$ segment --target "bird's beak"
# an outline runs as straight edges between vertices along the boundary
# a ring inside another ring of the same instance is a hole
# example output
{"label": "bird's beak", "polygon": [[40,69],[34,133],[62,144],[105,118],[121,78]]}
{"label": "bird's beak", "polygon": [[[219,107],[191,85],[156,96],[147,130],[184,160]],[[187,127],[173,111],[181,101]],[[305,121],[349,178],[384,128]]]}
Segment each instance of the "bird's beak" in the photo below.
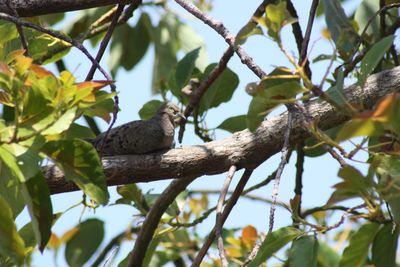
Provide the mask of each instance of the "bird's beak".
{"label": "bird's beak", "polygon": [[183,120],[184,121],[186,121],[186,119],[184,115],[182,113],[178,112],[179,113],[174,114],[174,122],[179,123]]}

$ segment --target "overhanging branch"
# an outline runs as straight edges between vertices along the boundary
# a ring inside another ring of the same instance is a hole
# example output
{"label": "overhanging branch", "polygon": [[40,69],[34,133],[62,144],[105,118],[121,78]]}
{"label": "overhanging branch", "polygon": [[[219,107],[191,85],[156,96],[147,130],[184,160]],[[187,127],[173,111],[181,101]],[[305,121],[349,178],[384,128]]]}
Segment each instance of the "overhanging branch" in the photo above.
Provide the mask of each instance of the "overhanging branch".
{"label": "overhanging branch", "polygon": [[[251,169],[280,151],[283,144],[285,130],[287,126],[287,113],[285,112],[264,122],[254,133],[246,130],[235,133],[228,138],[194,146],[172,149],[164,153],[158,153],[143,155],[132,155],[104,157],[103,162],[104,171],[108,179],[107,185],[115,185],[139,182],[147,182],[165,179],[218,174],[226,171],[232,164],[239,168],[247,168]],[[395,68],[372,75],[368,78],[363,89],[355,85],[350,86],[345,89],[345,95],[350,103],[361,105],[367,109],[372,108],[381,97],[391,92],[400,92],[400,67]],[[350,118],[336,111],[334,107],[327,103],[320,100],[314,100],[305,105],[312,119],[317,122],[319,127],[324,131],[339,125]],[[55,167],[49,167],[45,172],[50,189],[52,194],[78,190],[73,184],[65,181],[63,173]],[[292,130],[290,140],[291,144],[296,144],[308,137],[307,131],[303,128],[303,124],[299,114],[293,114]]]}
{"label": "overhanging branch", "polygon": [[[133,1],[131,0],[28,0],[15,0],[11,1],[7,0],[0,0],[0,12],[6,13],[14,16],[14,12],[10,8],[14,9],[20,17],[27,17],[55,13],[65,12],[85,9],[104,6],[119,4],[126,4]],[[10,4],[6,5],[8,1]]]}

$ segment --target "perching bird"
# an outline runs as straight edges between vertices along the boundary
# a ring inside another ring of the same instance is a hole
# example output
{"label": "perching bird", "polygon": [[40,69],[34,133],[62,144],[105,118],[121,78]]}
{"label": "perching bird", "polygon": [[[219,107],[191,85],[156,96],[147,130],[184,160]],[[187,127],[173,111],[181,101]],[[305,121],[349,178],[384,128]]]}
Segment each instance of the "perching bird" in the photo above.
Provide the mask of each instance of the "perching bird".
{"label": "perching bird", "polygon": [[144,154],[171,148],[174,140],[175,121],[179,118],[184,118],[180,111],[179,107],[172,103],[169,102],[162,104],[153,117],[148,120],[141,120],[133,121],[111,129],[103,145],[103,140],[106,135],[105,132],[99,135],[95,138],[87,141],[93,144],[97,151],[104,156],[138,154]]}

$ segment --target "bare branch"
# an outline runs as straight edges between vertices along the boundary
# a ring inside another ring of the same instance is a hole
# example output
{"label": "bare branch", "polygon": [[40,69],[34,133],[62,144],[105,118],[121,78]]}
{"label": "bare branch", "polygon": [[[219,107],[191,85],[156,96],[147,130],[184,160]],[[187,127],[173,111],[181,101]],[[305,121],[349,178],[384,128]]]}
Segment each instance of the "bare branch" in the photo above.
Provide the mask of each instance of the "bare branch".
{"label": "bare branch", "polygon": [[[20,17],[27,17],[55,13],[65,12],[77,10],[81,10],[91,8],[111,5],[120,4],[126,4],[133,0],[28,0],[30,1],[22,0],[0,0],[0,12],[7,13],[11,15],[14,15],[13,11],[9,9],[14,9]],[[11,8],[5,3],[11,2]]]}
{"label": "bare branch", "polygon": [[216,217],[215,232],[217,240],[217,244],[222,264],[223,267],[228,267],[228,262],[226,258],[223,241],[222,234],[223,221],[222,216],[222,210],[225,200],[226,195],[234,175],[237,168],[233,165],[234,166],[231,166],[228,172],[227,178],[226,178],[217,203]]}
{"label": "bare branch", "polygon": [[287,163],[287,157],[289,153],[290,138],[292,126],[293,118],[293,111],[289,110],[287,120],[287,130],[286,128],[284,143],[281,152],[281,160],[278,167],[274,181],[274,185],[272,195],[272,204],[270,209],[269,224],[269,229],[268,233],[271,233],[273,228],[274,222],[274,217],[279,189],[279,187],[281,176],[283,172],[283,170]]}
{"label": "bare branch", "polygon": [[[222,214],[222,222],[224,223],[234,206],[241,195],[245,186],[249,179],[253,171],[252,169],[246,169],[237,185]],[[201,263],[209,248],[214,240],[215,237],[216,227],[214,227],[208,236],[202,247],[193,262],[191,266],[192,267],[196,267],[200,266]]]}
{"label": "bare branch", "polygon": [[175,199],[195,178],[189,177],[184,178],[186,179],[177,179],[171,182],[171,183],[163,192],[158,198],[153,205],[147,215],[137,236],[134,247],[130,255],[127,267],[135,267],[142,266],[143,261],[145,257],[146,251],[159,224],[160,220],[162,216],[166,210]]}

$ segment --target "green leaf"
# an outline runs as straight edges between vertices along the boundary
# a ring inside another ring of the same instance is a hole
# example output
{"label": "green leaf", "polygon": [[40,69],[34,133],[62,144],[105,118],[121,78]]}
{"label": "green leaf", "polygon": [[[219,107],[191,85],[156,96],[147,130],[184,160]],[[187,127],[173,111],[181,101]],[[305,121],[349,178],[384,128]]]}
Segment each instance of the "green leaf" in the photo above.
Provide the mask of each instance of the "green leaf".
{"label": "green leaf", "polygon": [[[14,24],[10,22],[8,22],[2,21],[0,24],[0,47],[3,48],[4,48],[5,44],[11,40],[18,38],[18,32]],[[5,54],[4,51],[0,53],[1,54],[1,58],[3,58],[6,56],[6,52]]]}
{"label": "green leaf", "polygon": [[67,130],[73,122],[75,120],[76,116],[77,107],[73,107],[69,109],[56,120],[53,125],[48,128],[41,133],[44,135],[54,135],[59,134]]}
{"label": "green leaf", "polygon": [[89,138],[94,138],[95,136],[93,132],[90,128],[74,123],[72,123],[67,131],[63,132],[61,139],[73,139],[78,138],[82,139]]}
{"label": "green leaf", "polygon": [[259,251],[254,259],[248,266],[251,267],[257,267],[268,259],[276,252],[288,243],[294,239],[304,234],[304,232],[296,228],[288,226],[277,230],[267,235],[260,248]]}
{"label": "green leaf", "polygon": [[93,200],[100,204],[107,204],[109,197],[106,184],[106,178],[103,172],[101,163],[97,152],[91,144],[79,139],[75,139],[73,140],[60,140],[47,142],[43,148],[43,152],[53,159],[56,163],[63,171],[67,179],[71,180]]}
{"label": "green leaf", "polygon": [[66,243],[65,253],[65,257],[70,267],[80,267],[84,265],[91,257],[94,253],[99,247],[104,237],[104,222],[97,219],[88,219],[80,224],[78,227],[79,229],[77,233]]}
{"label": "green leaf", "polygon": [[[239,79],[236,73],[235,73],[227,67],[222,73],[212,84],[208,89],[201,99],[200,103],[199,112],[200,115],[209,109],[215,107],[219,106],[222,102],[227,102],[231,99],[233,94],[239,83]],[[217,64],[210,64],[206,69],[202,77],[206,77],[209,75],[216,65]]]}
{"label": "green leaf", "polygon": [[236,116],[228,118],[221,123],[221,124],[217,126],[218,129],[222,129],[232,133],[246,129],[246,119],[247,115],[238,115],[240,116]]}
{"label": "green leaf", "polygon": [[176,36],[177,32],[177,19],[172,15],[168,13],[168,14],[162,17],[158,26],[154,30],[155,60],[154,58],[152,83],[153,87],[153,93],[159,92],[161,89],[165,89],[167,84],[168,79],[173,68],[177,62],[176,56],[177,48]]}
{"label": "green leaf", "polygon": [[0,161],[0,194],[9,205],[12,211],[13,216],[15,218],[21,213],[25,206],[25,203],[21,191],[20,183],[11,173],[10,169],[8,168]]}
{"label": "green leaf", "polygon": [[195,62],[197,59],[199,55],[200,47],[193,50],[188,53],[178,62],[175,75],[176,85],[179,88],[181,88],[187,84],[192,73],[195,67]]}
{"label": "green leaf", "polygon": [[395,36],[391,35],[384,38],[372,46],[361,61],[360,74],[358,78],[358,84],[362,87],[363,87],[365,82],[369,75],[373,72],[375,68],[379,63],[382,59],[393,43],[394,37]]}
{"label": "green leaf", "polygon": [[2,196],[0,196],[0,237],[1,235],[0,242],[0,254],[12,258],[15,262],[20,264],[23,262],[25,255],[25,248],[24,241],[18,233],[13,219],[13,215],[11,210],[8,204]]}
{"label": "green leaf", "polygon": [[290,267],[301,267],[305,266],[310,267],[316,267],[317,265],[318,246],[318,241],[315,235],[310,236],[302,236],[298,238],[293,241],[292,246],[289,253],[289,261]]}
{"label": "green leaf", "polygon": [[339,0],[323,0],[322,2],[324,5],[325,15],[327,25],[330,32],[333,40],[335,43],[341,57],[345,59],[349,59],[353,52],[355,48],[355,44],[358,42],[359,38],[358,34],[354,29],[350,21],[346,15]]}
{"label": "green leaf", "polygon": [[338,142],[361,136],[377,136],[381,134],[383,132],[384,128],[382,124],[382,123],[366,118],[368,119],[361,119],[355,118],[345,123],[337,135],[336,140]]}
{"label": "green leaf", "polygon": [[37,241],[35,237],[35,234],[32,227],[32,222],[28,222],[30,223],[25,224],[18,232],[24,241],[25,245],[28,250],[31,249],[32,249],[37,245]]}
{"label": "green leaf", "polygon": [[21,182],[25,182],[25,178],[21,170],[17,161],[17,158],[3,145],[4,146],[0,146],[0,160],[9,168],[10,172],[11,175]]}
{"label": "green leaf", "polygon": [[378,183],[377,190],[382,199],[384,199],[389,205],[395,221],[396,223],[400,222],[400,198],[398,188],[400,185],[400,161],[398,156],[393,155],[389,155],[381,153],[378,153],[373,156],[373,162],[372,166],[376,167],[376,172],[379,178]]}
{"label": "green leaf", "polygon": [[263,97],[258,95],[256,95],[252,100],[250,103],[248,111],[246,118],[246,124],[247,128],[251,131],[255,131],[260,125],[266,116],[269,112],[271,107],[269,101]]}
{"label": "green leaf", "polygon": [[328,89],[325,93],[325,94],[339,106],[344,107],[345,104],[346,106],[347,101],[345,96],[344,93],[344,73],[342,68],[340,68],[337,74],[336,83],[336,85]]}
{"label": "green leaf", "polygon": [[366,223],[359,228],[357,232],[352,235],[350,239],[349,244],[345,249],[339,264],[339,267],[359,267],[364,266],[366,260],[368,255],[369,247],[376,235],[379,229],[379,224],[375,223]]}
{"label": "green leaf", "polygon": [[364,177],[359,171],[351,166],[349,165],[344,167],[339,170],[338,176],[343,179],[343,182],[339,183],[334,186],[336,189],[332,194],[328,201],[327,205],[331,205],[338,202],[351,198],[356,197],[368,197],[370,193],[369,192],[372,187],[372,181],[368,177]]}
{"label": "green leaf", "polygon": [[340,257],[337,252],[324,242],[319,241],[318,254],[318,263],[320,267],[337,267],[339,263],[340,259]]}
{"label": "green leaf", "polygon": [[139,115],[142,120],[147,120],[154,116],[157,110],[161,106],[163,102],[159,100],[151,100],[143,105],[139,112]]}
{"label": "green leaf", "polygon": [[38,172],[36,176],[28,180],[26,183],[22,184],[22,193],[26,202],[31,219],[32,226],[38,245],[40,251],[43,252],[46,245],[49,240],[51,234],[52,218],[53,214],[52,205],[50,197],[50,192],[48,188],[46,180],[42,173]]}
{"label": "green leaf", "polygon": [[[357,23],[358,27],[358,33],[361,35],[365,28],[369,23],[369,25],[366,31],[367,34],[373,37],[373,41],[377,41],[380,37],[380,33],[379,16],[375,16],[376,11],[380,9],[379,5],[379,1],[373,0],[363,0],[358,6],[356,10],[354,15],[354,19]],[[375,17],[370,21],[373,16]]]}
{"label": "green leaf", "polygon": [[[308,157],[318,157],[328,152],[323,148],[321,142],[312,137],[311,137],[307,139],[306,138],[305,145],[309,148],[305,149],[305,155]],[[333,140],[335,140],[338,133],[342,127],[342,125],[338,126],[325,131],[324,132],[327,136]],[[316,147],[317,144],[321,144],[317,146]]]}
{"label": "green leaf", "polygon": [[178,26],[177,36],[181,47],[183,51],[187,52],[187,53],[195,49],[200,47],[199,55],[195,63],[195,67],[202,71],[204,71],[208,64],[208,57],[204,41],[200,35],[190,26],[184,23],[179,23]]}
{"label": "green leaf", "polygon": [[150,23],[150,18],[147,13],[142,13],[142,14],[135,27],[132,27],[128,24],[124,24],[116,28],[112,38],[112,42],[110,46],[110,53],[109,60],[108,64],[114,75],[120,66],[127,70],[131,70],[142,59],[146,53],[150,44],[150,35],[147,28],[146,24]]}
{"label": "green leaf", "polygon": [[131,184],[127,185],[117,186],[117,193],[122,196],[122,199],[118,199],[115,203],[121,203],[131,205],[133,204],[138,210],[144,214],[147,213],[147,212],[149,208],[139,187],[135,184]]}
{"label": "green leaf", "polygon": [[372,245],[372,262],[375,267],[396,267],[396,254],[398,243],[399,231],[397,227],[394,230],[393,224],[389,223],[383,226],[376,235]]}

